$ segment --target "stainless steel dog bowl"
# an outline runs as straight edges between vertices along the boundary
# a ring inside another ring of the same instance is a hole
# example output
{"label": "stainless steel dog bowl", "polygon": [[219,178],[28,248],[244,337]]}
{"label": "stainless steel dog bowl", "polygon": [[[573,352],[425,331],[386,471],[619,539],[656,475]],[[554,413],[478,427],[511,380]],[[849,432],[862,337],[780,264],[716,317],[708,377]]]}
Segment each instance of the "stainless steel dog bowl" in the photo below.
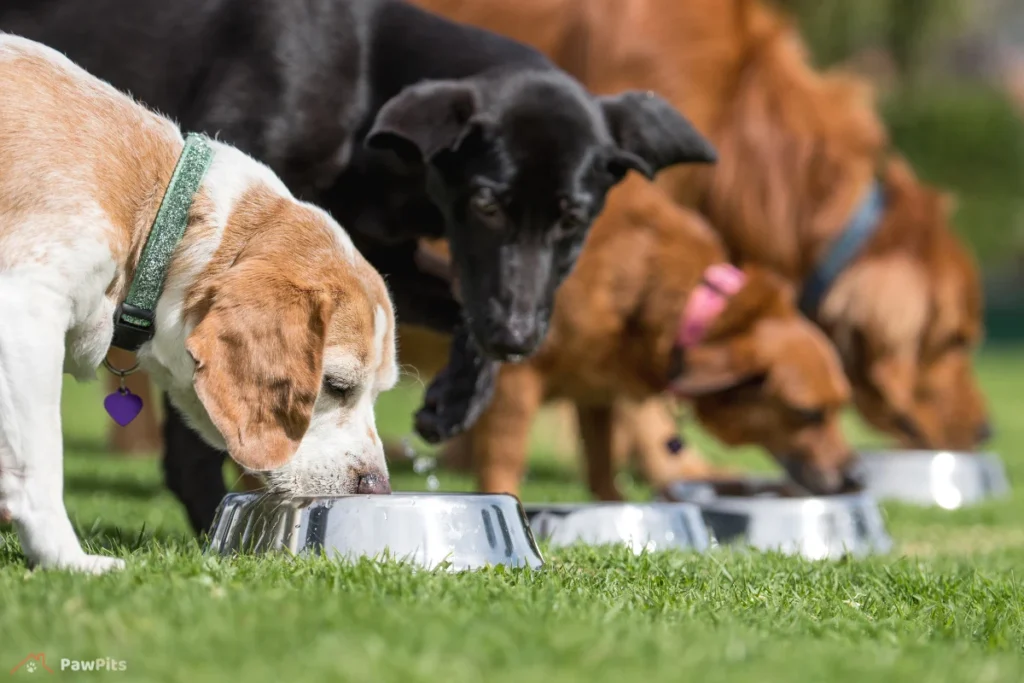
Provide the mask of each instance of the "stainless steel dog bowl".
{"label": "stainless steel dog bowl", "polygon": [[810,559],[830,559],[846,555],[861,556],[890,551],[892,544],[874,497],[866,493],[816,497],[802,496],[787,483],[773,480],[750,479],[724,482],[680,482],[665,489],[662,496],[668,500],[689,501],[700,506],[707,524],[720,543],[750,546],[760,550],[769,550],[801,555]]}
{"label": "stainless steel dog bowl", "polygon": [[987,453],[969,453],[946,451],[896,451],[865,452],[861,454],[859,466],[866,489],[880,500],[895,500],[914,504],[936,506],[947,509],[954,509],[978,503],[986,499],[1002,497],[1009,494],[1010,488],[1005,469],[998,455]]}
{"label": "stainless steel dog bowl", "polygon": [[703,551],[710,547],[712,540],[698,506],[686,503],[586,503],[582,504],[525,504],[524,510],[536,537],[558,547],[581,543],[592,545],[625,544],[635,552],[680,549]]}
{"label": "stainless steel dog bowl", "polygon": [[294,554],[324,553],[341,559],[378,558],[385,556],[431,569],[442,567],[457,571],[496,565],[540,567],[543,561],[519,502],[514,496],[477,494],[398,493],[390,495],[365,495],[288,499],[250,493],[227,495],[218,510],[208,552],[223,554],[259,554],[282,551]]}

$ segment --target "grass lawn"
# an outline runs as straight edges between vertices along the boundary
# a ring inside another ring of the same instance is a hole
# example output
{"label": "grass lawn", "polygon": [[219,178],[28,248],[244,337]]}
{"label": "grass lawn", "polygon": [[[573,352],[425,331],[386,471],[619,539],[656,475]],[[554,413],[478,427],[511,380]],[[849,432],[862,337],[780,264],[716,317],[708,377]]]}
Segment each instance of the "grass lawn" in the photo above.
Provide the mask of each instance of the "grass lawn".
{"label": "grass lawn", "polygon": [[[548,567],[540,571],[489,571],[453,576],[369,563],[342,566],[319,559],[222,559],[202,557],[174,500],[162,489],[155,459],[116,459],[104,453],[105,422],[98,385],[68,385],[65,401],[67,502],[82,536],[93,550],[128,556],[126,572],[95,578],[27,570],[11,531],[0,532],[0,679],[29,653],[43,653],[54,674],[20,672],[12,678],[149,681],[484,681],[676,681],[781,683],[785,681],[1016,682],[1024,680],[1024,587],[1015,571],[1024,564],[1024,506],[1019,498],[956,512],[887,505],[885,512],[897,547],[892,556],[856,561],[814,563],[775,555],[721,551],[706,555],[663,553],[636,557],[615,548],[547,552]],[[1024,481],[1024,393],[1024,351],[995,349],[982,356],[981,371],[995,410],[999,449],[1015,481]],[[573,462],[558,459],[539,444],[525,499],[580,499]],[[404,434],[416,393],[405,389],[382,399],[382,430]],[[61,658],[125,660],[126,672],[59,672]],[[395,475],[396,489],[423,489],[425,479],[406,468]],[[442,489],[467,489],[468,479],[440,472]],[[767,466],[755,452],[728,455],[755,468]],[[871,438],[851,421],[858,443]],[[727,454],[702,441],[716,459]]]}

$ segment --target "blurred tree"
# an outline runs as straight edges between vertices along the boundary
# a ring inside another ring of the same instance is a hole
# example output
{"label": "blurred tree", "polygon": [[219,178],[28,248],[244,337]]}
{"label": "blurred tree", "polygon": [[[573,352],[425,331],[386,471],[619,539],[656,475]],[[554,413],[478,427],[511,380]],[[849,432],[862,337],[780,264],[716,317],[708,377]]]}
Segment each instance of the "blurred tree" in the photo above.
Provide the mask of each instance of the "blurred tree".
{"label": "blurred tree", "polygon": [[900,78],[909,83],[915,82],[927,67],[927,59],[937,41],[945,36],[965,14],[972,0],[776,0],[779,6],[796,16],[818,64],[825,66],[844,60],[865,47],[883,46],[890,51],[897,66]]}
{"label": "blurred tree", "polygon": [[901,77],[909,85],[913,85],[919,78],[926,66],[925,59],[935,40],[960,19],[966,8],[965,0],[888,0],[888,45]]}

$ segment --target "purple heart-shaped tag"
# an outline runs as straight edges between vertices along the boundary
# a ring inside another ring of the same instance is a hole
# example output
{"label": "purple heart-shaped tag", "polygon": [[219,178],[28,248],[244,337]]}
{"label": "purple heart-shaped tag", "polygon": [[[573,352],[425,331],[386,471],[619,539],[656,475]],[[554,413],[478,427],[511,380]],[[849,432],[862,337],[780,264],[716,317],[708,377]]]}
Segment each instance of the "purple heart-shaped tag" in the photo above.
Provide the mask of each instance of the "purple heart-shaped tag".
{"label": "purple heart-shaped tag", "polygon": [[134,394],[126,388],[122,388],[117,391],[108,395],[104,401],[104,407],[113,420],[123,427],[127,425],[135,419],[143,408],[143,401],[141,397]]}

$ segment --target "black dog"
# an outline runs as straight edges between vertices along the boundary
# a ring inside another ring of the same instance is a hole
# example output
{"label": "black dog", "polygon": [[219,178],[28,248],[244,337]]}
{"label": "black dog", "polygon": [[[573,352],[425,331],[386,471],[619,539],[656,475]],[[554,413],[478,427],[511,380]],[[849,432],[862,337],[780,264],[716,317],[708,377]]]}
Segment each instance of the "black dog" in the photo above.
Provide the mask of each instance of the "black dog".
{"label": "black dog", "polygon": [[[425,438],[437,442],[468,427],[488,401],[497,360],[515,360],[534,352],[544,337],[556,287],[570,271],[609,189],[631,169],[650,176],[668,164],[714,161],[711,146],[661,98],[646,92],[596,98],[533,49],[482,30],[454,23],[396,0],[7,0],[0,7],[0,29],[51,45],[96,75],[179,121],[183,128],[214,134],[269,164],[298,196],[324,206],[352,233],[358,247],[388,279],[401,319],[447,332],[459,330],[450,365],[431,388],[416,425]],[[165,470],[169,486],[182,498],[195,529],[206,529],[225,490],[220,469],[223,457],[204,444],[168,410]],[[466,308],[460,312],[445,282],[418,271],[413,261],[419,237],[448,237]]]}

